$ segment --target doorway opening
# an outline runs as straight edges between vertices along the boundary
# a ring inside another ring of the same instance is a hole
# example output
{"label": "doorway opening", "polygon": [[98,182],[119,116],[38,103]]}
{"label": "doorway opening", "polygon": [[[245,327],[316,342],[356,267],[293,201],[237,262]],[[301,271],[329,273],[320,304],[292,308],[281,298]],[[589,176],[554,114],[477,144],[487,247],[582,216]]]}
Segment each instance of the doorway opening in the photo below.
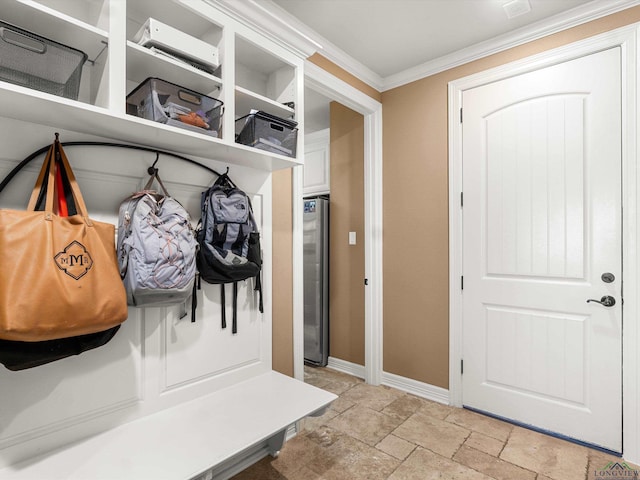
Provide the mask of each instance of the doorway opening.
{"label": "doorway opening", "polygon": [[305,92],[305,156],[303,192],[304,280],[304,321],[305,361],[311,365],[326,366],[329,360],[333,367],[364,378],[364,302],[365,286],[362,280],[365,276],[364,201],[364,119],[363,115],[306,87]]}
{"label": "doorway opening", "polygon": [[[364,204],[364,277],[361,282],[368,283],[364,289],[364,375],[360,372],[367,382],[376,385],[380,383],[382,368],[382,307],[382,236],[381,232],[382,216],[382,199],[380,193],[382,189],[382,141],[381,136],[382,114],[380,103],[317,66],[307,61],[305,65],[305,87],[325,98],[335,102],[364,116],[363,134],[364,154],[363,190]],[[303,222],[304,172],[302,168],[296,168],[293,174],[293,302],[294,334],[294,376],[303,380],[304,355]]]}

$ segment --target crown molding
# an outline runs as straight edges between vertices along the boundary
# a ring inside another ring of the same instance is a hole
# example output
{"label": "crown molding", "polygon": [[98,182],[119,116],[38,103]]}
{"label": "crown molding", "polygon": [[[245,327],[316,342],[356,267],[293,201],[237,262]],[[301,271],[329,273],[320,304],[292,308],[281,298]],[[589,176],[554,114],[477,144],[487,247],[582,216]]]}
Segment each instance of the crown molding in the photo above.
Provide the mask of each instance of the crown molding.
{"label": "crown molding", "polygon": [[307,58],[317,52],[344,70],[378,91],[383,92],[473,61],[541,38],[620,11],[640,4],[640,0],[596,0],[528,26],[477,44],[383,78],[320,35],[271,0],[202,0],[215,6],[238,21],[254,29],[303,58]]}
{"label": "crown molding", "polygon": [[476,60],[547,36],[597,19],[640,4],[640,0],[595,0],[586,4],[514,31],[436,59],[384,78],[383,86],[381,91],[386,91]]}
{"label": "crown molding", "polygon": [[361,63],[327,40],[323,38],[322,43],[324,48],[317,52],[350,74],[354,76],[379,92],[383,91],[385,79]]}
{"label": "crown molding", "polygon": [[203,0],[219,9],[239,22],[256,30],[305,59],[311,56],[315,53],[319,53],[330,61],[380,92],[383,85],[383,78],[320,35],[271,0]]}
{"label": "crown molding", "polygon": [[[208,3],[240,23],[262,34],[271,40],[303,59],[307,58],[323,47],[321,44],[314,40],[299,29],[300,23],[289,22],[281,12],[287,13],[274,3],[252,0],[201,0]],[[266,2],[270,5],[265,6]]]}

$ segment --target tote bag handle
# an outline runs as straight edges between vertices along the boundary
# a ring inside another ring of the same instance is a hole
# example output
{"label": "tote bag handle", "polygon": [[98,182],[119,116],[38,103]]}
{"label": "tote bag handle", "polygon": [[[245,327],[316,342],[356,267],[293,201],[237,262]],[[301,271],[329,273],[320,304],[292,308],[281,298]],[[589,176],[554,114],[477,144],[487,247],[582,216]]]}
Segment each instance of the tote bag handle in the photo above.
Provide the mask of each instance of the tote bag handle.
{"label": "tote bag handle", "polygon": [[[55,185],[56,173],[59,164],[68,182],[77,211],[82,217],[87,225],[91,226],[92,222],[89,218],[87,209],[74,174],[71,168],[66,155],[59,141],[56,139],[49,149],[35,185],[34,186],[27,209],[29,211],[35,210],[44,185],[45,177],[47,182],[46,193],[45,212],[49,213],[53,213],[54,201],[56,193]],[[56,161],[56,154],[59,154],[59,162]],[[63,191],[57,194],[64,195]]]}

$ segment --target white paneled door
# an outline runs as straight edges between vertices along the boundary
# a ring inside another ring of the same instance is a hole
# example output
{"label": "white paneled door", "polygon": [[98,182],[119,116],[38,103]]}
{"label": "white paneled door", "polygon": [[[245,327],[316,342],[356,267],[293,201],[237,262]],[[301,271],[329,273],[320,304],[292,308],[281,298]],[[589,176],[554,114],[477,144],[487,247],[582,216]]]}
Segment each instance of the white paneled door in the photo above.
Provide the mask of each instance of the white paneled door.
{"label": "white paneled door", "polygon": [[622,449],[622,375],[621,98],[621,49],[615,48],[468,90],[463,93],[463,318],[463,405],[617,451]]}

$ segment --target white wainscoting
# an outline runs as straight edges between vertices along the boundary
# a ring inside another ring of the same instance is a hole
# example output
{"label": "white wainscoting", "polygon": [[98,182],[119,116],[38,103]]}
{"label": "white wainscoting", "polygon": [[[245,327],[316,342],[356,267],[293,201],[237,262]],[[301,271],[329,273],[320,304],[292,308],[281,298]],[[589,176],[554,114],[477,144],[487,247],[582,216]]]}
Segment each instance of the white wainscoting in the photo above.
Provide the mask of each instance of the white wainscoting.
{"label": "white wainscoting", "polygon": [[[181,307],[130,309],[129,317],[112,341],[103,347],[39,367],[14,373],[0,366],[0,469],[83,438],[219,390],[271,370],[271,177],[270,172],[235,166],[230,169],[230,176],[239,187],[252,194],[257,221],[262,226],[264,314],[257,312],[257,297],[251,281],[241,282],[238,301],[238,334],[231,335],[231,287],[227,287],[227,329],[221,329],[220,286],[203,283],[198,295],[197,321],[192,324],[190,314],[180,319]],[[139,187],[147,176],[146,170],[156,159],[155,154],[114,148],[64,147],[78,180],[92,218],[117,224],[117,213],[120,202]],[[188,209],[195,224],[200,217],[200,193],[215,180],[215,176],[205,170],[162,154],[157,165],[168,191]],[[1,178],[28,154],[54,141],[54,129],[0,117],[0,135],[3,147],[0,160]],[[40,156],[20,172],[0,195],[0,208],[25,208],[44,156]],[[114,140],[60,131],[61,142]],[[223,173],[228,165],[205,159],[195,159]]]}

